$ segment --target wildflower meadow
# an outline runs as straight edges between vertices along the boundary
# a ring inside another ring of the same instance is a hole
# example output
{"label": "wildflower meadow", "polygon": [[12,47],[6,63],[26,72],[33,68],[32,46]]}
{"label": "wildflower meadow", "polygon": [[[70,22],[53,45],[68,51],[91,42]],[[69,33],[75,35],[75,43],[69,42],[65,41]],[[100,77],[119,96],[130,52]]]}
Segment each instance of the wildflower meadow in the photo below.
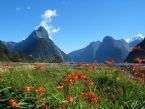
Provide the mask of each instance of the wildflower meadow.
{"label": "wildflower meadow", "polygon": [[145,108],[145,87],[144,82],[145,77],[144,70],[145,72],[145,67],[137,64],[131,66],[121,67],[116,67],[111,64],[111,62],[106,61],[104,66],[93,64],[79,64],[75,65],[55,64],[26,64],[22,65],[18,64],[17,65],[11,64],[1,64],[0,67],[0,109],[59,109],[141,109]]}

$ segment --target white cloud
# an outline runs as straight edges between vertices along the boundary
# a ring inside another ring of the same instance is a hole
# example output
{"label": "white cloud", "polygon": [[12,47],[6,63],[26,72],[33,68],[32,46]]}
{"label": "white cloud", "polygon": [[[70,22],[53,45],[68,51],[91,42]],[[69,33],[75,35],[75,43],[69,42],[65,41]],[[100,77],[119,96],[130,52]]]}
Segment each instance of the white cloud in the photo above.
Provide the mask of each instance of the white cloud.
{"label": "white cloud", "polygon": [[16,7],[16,11],[20,11],[21,9],[22,8]]}
{"label": "white cloud", "polygon": [[144,38],[145,36],[142,34],[140,33],[135,36],[137,37]]}
{"label": "white cloud", "polygon": [[55,28],[50,24],[52,20],[53,19],[51,18],[56,16],[56,10],[46,10],[41,16],[42,20],[43,21],[41,21],[39,26],[43,26],[48,32],[50,38],[52,38],[53,33],[55,33],[59,31],[61,29],[59,28]]}
{"label": "white cloud", "polygon": [[138,34],[137,35],[130,38],[125,39],[126,42],[129,43],[135,40],[143,40],[145,37],[143,34],[140,33]]}
{"label": "white cloud", "polygon": [[51,21],[51,18],[55,16],[56,16],[56,10],[46,10],[42,16],[41,14],[41,18],[46,21]]}
{"label": "white cloud", "polygon": [[31,7],[29,6],[26,7],[27,10],[31,10]]}

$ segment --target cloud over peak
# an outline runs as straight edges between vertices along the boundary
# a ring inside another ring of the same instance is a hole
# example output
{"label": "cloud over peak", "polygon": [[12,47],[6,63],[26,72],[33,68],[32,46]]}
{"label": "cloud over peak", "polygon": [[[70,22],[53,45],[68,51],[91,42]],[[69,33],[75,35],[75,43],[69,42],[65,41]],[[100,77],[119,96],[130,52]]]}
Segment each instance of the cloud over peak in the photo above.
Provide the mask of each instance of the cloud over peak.
{"label": "cloud over peak", "polygon": [[53,33],[55,33],[59,31],[61,29],[59,28],[55,28],[50,24],[52,20],[52,17],[54,17],[58,14],[56,14],[56,10],[49,10],[49,9],[45,11],[41,16],[42,21],[41,21],[39,26],[43,26],[48,32],[50,38],[52,38]]}
{"label": "cloud over peak", "polygon": [[41,15],[42,20],[49,21],[51,21],[51,18],[56,16],[56,10],[47,10],[44,12],[45,13]]}

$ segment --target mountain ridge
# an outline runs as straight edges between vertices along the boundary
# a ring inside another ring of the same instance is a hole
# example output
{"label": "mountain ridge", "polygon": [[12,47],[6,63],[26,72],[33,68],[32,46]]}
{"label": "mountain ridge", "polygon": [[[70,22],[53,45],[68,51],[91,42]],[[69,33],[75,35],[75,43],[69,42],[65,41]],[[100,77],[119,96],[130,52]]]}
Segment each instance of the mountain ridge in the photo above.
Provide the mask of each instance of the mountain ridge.
{"label": "mountain ridge", "polygon": [[[4,43],[10,52],[15,51],[21,51],[25,53],[27,55],[32,54],[34,58],[39,58],[42,60],[47,60],[47,62],[53,62],[57,61],[54,58],[58,58],[59,62],[67,61],[68,62],[92,62],[97,60],[99,62],[104,62],[102,61],[109,58],[113,58],[110,53],[112,52],[114,54],[112,50],[111,49],[118,51],[120,54],[118,54],[120,59],[122,59],[118,61],[116,57],[115,60],[117,60],[117,62],[119,62],[123,61],[124,57],[129,53],[131,47],[134,47],[140,41],[142,41],[144,36],[142,34],[138,34],[138,35],[129,39],[130,38],[126,39],[115,40],[113,37],[109,36],[104,37],[103,41],[96,41],[92,42],[88,45],[85,47],[81,49],[75,50],[67,54],[64,53],[61,49],[57,47],[49,37],[48,33],[47,32],[44,27],[40,26],[40,27],[32,32],[26,39],[21,41],[17,43],[15,42],[4,42]],[[101,47],[103,43],[108,44],[103,47],[107,46],[105,47],[107,48],[102,48],[107,50],[103,51],[100,46],[101,44]],[[100,59],[105,55],[103,54],[107,54],[108,52],[108,57],[107,55],[103,58],[105,59]],[[50,61],[49,58],[53,58],[53,60]],[[110,42],[109,43],[109,44],[106,43]],[[121,55],[120,55],[121,53],[123,54]]]}

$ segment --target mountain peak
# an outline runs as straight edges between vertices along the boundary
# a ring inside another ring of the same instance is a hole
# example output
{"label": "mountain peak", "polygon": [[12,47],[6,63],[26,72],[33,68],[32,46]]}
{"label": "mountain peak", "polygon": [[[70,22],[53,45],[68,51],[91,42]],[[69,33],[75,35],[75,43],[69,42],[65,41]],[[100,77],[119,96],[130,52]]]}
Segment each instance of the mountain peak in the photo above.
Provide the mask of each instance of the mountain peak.
{"label": "mountain peak", "polygon": [[137,33],[136,38],[142,38],[143,40],[144,36],[143,34],[138,34]]}
{"label": "mountain peak", "polygon": [[41,31],[45,31],[46,29],[42,26],[41,26],[36,30]]}
{"label": "mountain peak", "polygon": [[111,36],[105,36],[103,40],[103,42],[108,41],[106,42],[114,40]]}
{"label": "mountain peak", "polygon": [[130,43],[136,40],[142,41],[144,39],[144,35],[142,34],[137,34],[137,35],[131,38],[128,38],[124,40],[128,43]]}
{"label": "mountain peak", "polygon": [[35,36],[37,38],[43,38],[48,39],[49,37],[47,30],[42,26],[41,25],[38,29],[33,32],[34,35],[31,36]]}

